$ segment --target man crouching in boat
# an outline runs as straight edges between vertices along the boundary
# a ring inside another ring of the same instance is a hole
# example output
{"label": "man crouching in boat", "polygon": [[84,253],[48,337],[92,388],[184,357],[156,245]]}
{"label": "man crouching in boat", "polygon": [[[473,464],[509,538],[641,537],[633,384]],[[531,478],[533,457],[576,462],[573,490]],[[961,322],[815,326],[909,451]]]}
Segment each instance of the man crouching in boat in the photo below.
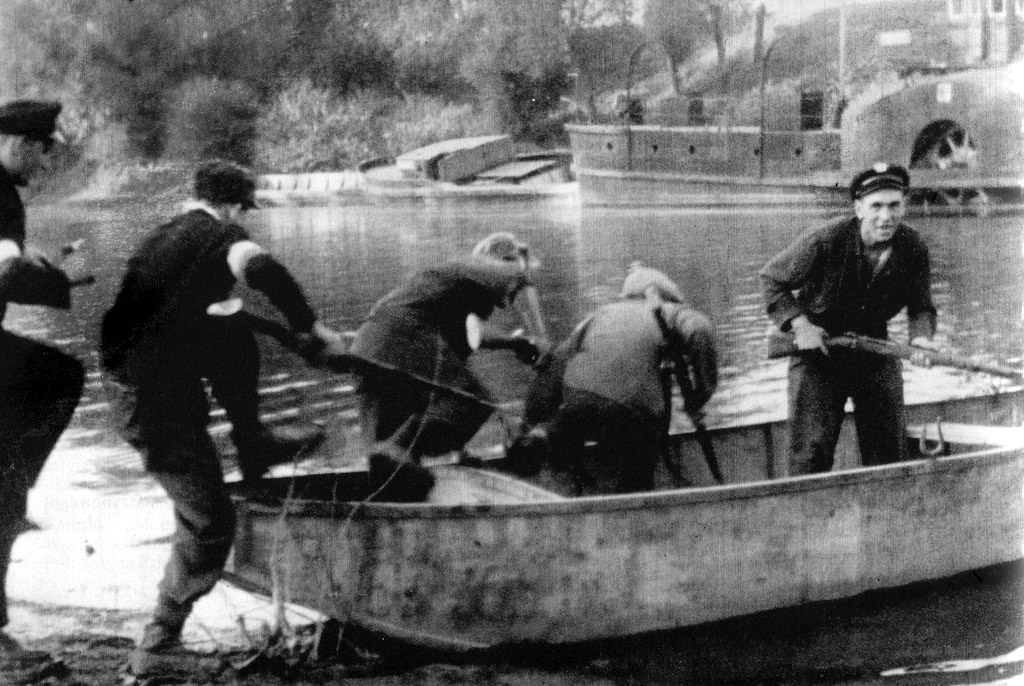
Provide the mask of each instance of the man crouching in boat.
{"label": "man crouching in boat", "polygon": [[[421,458],[461,450],[494,411],[486,389],[468,368],[467,360],[477,348],[511,348],[522,362],[532,363],[538,356],[538,347],[527,338],[483,335],[481,324],[497,309],[514,304],[519,293],[529,287],[530,260],[526,246],[507,233],[496,233],[479,242],[467,258],[457,259],[421,271],[377,302],[357,332],[349,353],[368,362],[359,368],[357,389],[362,435],[371,451],[368,460],[370,485],[380,500],[423,500],[434,483],[430,472],[419,466]],[[529,326],[539,330],[537,312],[522,312]]]}
{"label": "man crouching in boat", "polygon": [[[665,387],[664,363],[670,359],[685,360],[690,387],[686,407],[691,414],[698,413],[717,387],[717,358],[712,324],[708,317],[685,304],[679,288],[663,272],[634,264],[623,283],[620,300],[603,306],[577,326],[570,336],[544,362],[527,400],[524,431],[508,450],[513,470],[527,475],[547,459],[555,470],[568,473],[573,494],[636,492],[653,488],[656,463],[664,445],[671,409],[671,387]],[[597,441],[597,450],[592,453],[584,449],[586,441]]]}
{"label": "man crouching in boat", "polygon": [[238,278],[260,291],[282,312],[299,339],[311,348],[341,345],[339,335],[318,321],[301,289],[285,267],[253,241],[237,222],[255,205],[255,183],[248,170],[224,161],[203,165],[195,175],[195,200],[182,214],[151,232],[131,257],[115,301],[102,320],[101,361],[115,421],[122,436],[142,453],[144,464],[173,502],[176,522],[173,547],[159,589],[156,609],[132,658],[131,671],[137,676],[207,667],[195,654],[183,651],[179,637],[195,601],[210,591],[219,579],[233,540],[236,520],[215,447],[206,429],[210,407],[204,386],[205,379],[230,420],[243,479],[258,480],[271,464],[292,458],[324,438],[320,427],[292,427],[290,433],[265,427],[258,417],[259,351],[247,318],[238,314],[241,302],[227,299]]}
{"label": "man crouching in boat", "polygon": [[[930,293],[929,251],[918,233],[902,223],[909,180],[907,170],[895,165],[879,164],[857,175],[851,183],[850,194],[855,215],[801,235],[760,270],[768,316],[781,331],[793,331],[797,353],[790,358],[788,375],[791,475],[831,471],[847,398],[852,398],[861,461],[866,466],[902,461],[907,458],[901,361],[853,350],[829,349],[826,337],[850,332],[887,339],[887,321],[906,307],[910,344],[934,350],[931,340],[936,330],[936,312]],[[925,364],[924,359],[910,359],[916,364]]]}

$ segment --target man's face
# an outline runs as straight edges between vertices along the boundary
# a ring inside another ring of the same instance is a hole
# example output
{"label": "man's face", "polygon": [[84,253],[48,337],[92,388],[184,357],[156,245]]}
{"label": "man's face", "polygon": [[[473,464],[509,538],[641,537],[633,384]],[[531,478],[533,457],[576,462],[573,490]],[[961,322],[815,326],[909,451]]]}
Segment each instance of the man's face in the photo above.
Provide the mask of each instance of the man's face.
{"label": "man's face", "polygon": [[46,160],[50,147],[48,142],[28,138],[21,136],[2,136],[0,140],[0,163],[19,185],[26,185],[44,169]]}
{"label": "man's face", "polygon": [[865,245],[871,246],[879,243],[883,244],[891,240],[898,225],[905,213],[905,200],[903,191],[895,189],[880,189],[862,197],[854,202],[855,213],[860,221],[860,233]]}

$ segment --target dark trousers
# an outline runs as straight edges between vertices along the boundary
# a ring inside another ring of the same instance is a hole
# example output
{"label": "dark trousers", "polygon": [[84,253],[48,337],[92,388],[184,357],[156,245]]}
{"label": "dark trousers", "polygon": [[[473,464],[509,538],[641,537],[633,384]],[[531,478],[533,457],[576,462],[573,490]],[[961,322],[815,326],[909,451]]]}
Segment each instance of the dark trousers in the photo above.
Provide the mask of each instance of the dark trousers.
{"label": "dark trousers", "polygon": [[210,317],[202,331],[197,331],[188,357],[180,357],[152,370],[142,380],[127,378],[114,370],[105,377],[113,415],[119,433],[141,452],[147,469],[161,485],[173,503],[176,526],[171,555],[159,585],[159,597],[153,620],[180,629],[196,600],[210,591],[219,579],[233,542],[236,515],[222,476],[219,456],[207,430],[209,405],[203,380],[209,381],[212,394],[223,407],[232,425],[232,436],[242,460],[247,446],[256,444],[261,427],[258,415],[259,353],[252,331],[240,317]]}
{"label": "dark trousers", "polygon": [[[577,493],[620,493],[650,490],[653,486],[654,473],[664,430],[664,423],[652,415],[595,394],[566,387],[564,391],[562,404],[549,428],[552,456],[552,466],[556,469],[568,470],[575,483]],[[596,450],[587,450],[586,441],[596,441]]]}
{"label": "dark trousers", "polygon": [[218,454],[204,429],[193,433],[191,441],[179,443],[179,449],[186,453],[181,458],[194,466],[187,472],[151,472],[174,504],[175,530],[171,554],[158,587],[159,597],[153,619],[179,629],[196,600],[211,591],[220,577],[232,545],[235,531],[235,512],[221,473]]}
{"label": "dark trousers", "polygon": [[180,444],[195,440],[195,427],[200,426],[204,435],[210,408],[203,379],[209,382],[211,394],[220,403],[232,425],[232,437],[242,459],[257,443],[260,433],[258,384],[260,363],[258,347],[251,329],[243,318],[230,316],[207,318],[201,330],[197,330],[186,351],[179,351],[141,369],[109,370],[104,379],[110,402],[113,422],[118,433],[142,453],[148,470],[156,472],[182,472],[191,470],[190,455],[179,450]]}
{"label": "dark trousers", "polygon": [[38,342],[0,330],[0,628],[7,624],[5,585],[11,549],[26,513],[28,491],[35,482],[47,458],[70,421],[81,395],[84,381],[84,369],[80,362],[56,349]]}
{"label": "dark trousers", "polygon": [[[437,390],[426,389],[416,386],[396,375],[381,373],[364,375],[360,378],[357,389],[362,434],[368,443],[385,443],[398,454],[394,457],[406,457],[418,463],[421,457],[438,455],[462,449],[493,413],[489,406]],[[466,391],[482,398],[487,398],[485,389],[478,384],[471,384]]]}
{"label": "dark trousers", "polygon": [[903,394],[902,367],[900,360],[851,351],[833,350],[828,356],[816,351],[808,352],[793,356],[789,364],[788,394],[790,426],[791,475],[831,471],[834,461],[834,455],[844,415],[844,406],[848,398],[853,399],[856,430],[862,465],[879,465],[907,459]]}

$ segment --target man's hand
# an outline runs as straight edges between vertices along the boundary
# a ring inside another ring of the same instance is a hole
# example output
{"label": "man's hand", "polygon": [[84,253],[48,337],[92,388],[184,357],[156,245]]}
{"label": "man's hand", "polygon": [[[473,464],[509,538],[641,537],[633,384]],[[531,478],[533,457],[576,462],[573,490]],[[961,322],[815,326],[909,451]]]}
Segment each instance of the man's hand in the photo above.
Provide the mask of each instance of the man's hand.
{"label": "man's hand", "polygon": [[531,339],[524,337],[516,337],[512,343],[512,349],[516,357],[525,364],[532,365],[537,361],[540,355],[540,351],[538,347]]}
{"label": "man's hand", "polygon": [[316,321],[309,333],[303,333],[295,334],[299,344],[299,353],[310,365],[320,367],[327,365],[330,359],[347,353],[348,344],[344,335],[318,321]]}
{"label": "man's hand", "polygon": [[794,334],[794,342],[798,350],[810,350],[817,349],[827,355],[828,349],[825,341],[826,337],[826,333],[824,329],[810,322],[805,315],[800,315],[791,320],[791,329]]}
{"label": "man's hand", "polygon": [[934,341],[924,336],[917,336],[910,341],[910,345],[915,348],[921,348],[921,351],[915,351],[908,360],[914,365],[927,368],[932,366],[928,353],[933,352],[937,352],[941,349]]}

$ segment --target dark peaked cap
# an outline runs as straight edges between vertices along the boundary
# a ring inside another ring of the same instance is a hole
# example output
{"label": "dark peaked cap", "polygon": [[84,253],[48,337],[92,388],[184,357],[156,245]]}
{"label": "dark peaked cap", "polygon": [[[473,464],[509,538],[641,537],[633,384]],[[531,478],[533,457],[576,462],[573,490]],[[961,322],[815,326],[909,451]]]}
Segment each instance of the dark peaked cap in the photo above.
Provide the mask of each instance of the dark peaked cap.
{"label": "dark peaked cap", "polygon": [[850,185],[851,200],[857,200],[872,192],[883,189],[896,189],[904,192],[908,189],[910,182],[909,174],[902,166],[884,163],[879,163],[855,176]]}
{"label": "dark peaked cap", "polygon": [[194,187],[197,198],[218,204],[225,203],[229,204],[240,203],[244,209],[258,208],[255,198],[256,183],[252,173],[246,168],[231,162],[217,160],[202,165],[195,174]]}
{"label": "dark peaked cap", "polygon": [[0,106],[0,134],[19,135],[29,138],[44,141],[49,141],[56,130],[56,119],[63,106],[57,101],[15,100]]}

